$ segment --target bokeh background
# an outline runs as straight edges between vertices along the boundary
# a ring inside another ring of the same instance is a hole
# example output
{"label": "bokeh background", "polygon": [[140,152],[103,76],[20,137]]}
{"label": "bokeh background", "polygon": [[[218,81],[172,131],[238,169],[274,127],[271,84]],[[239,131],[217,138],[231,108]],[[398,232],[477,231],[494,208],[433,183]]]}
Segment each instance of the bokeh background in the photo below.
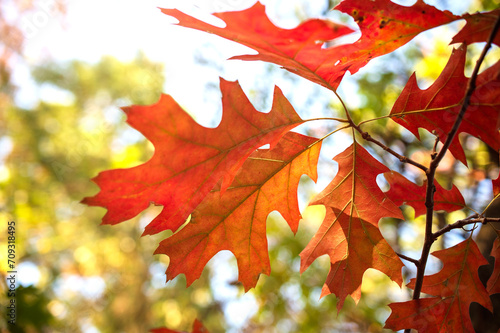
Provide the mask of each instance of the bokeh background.
{"label": "bokeh background", "polygon": [[[162,92],[170,94],[198,121],[205,126],[216,126],[222,116],[218,76],[238,81],[258,110],[269,110],[274,84],[280,86],[302,118],[341,115],[340,103],[325,90],[269,64],[225,60],[231,56],[247,52],[245,48],[219,38],[173,26],[174,20],[160,13],[157,7],[178,7],[210,21],[209,11],[242,9],[251,5],[253,0],[159,1],[0,0],[0,239],[1,305],[6,304],[7,222],[16,220],[17,324],[8,326],[4,315],[0,320],[0,332],[145,332],[154,327],[166,326],[172,329],[189,331],[196,317],[212,332],[380,332],[389,313],[386,303],[403,299],[409,295],[381,273],[370,270],[364,275],[363,296],[358,307],[348,298],[341,313],[337,313],[335,296],[331,295],[320,300],[321,287],[328,272],[328,258],[320,258],[301,276],[299,272],[299,254],[321,223],[325,211],[320,207],[306,207],[309,200],[333,178],[337,167],[330,159],[350,143],[341,133],[326,144],[320,160],[321,176],[317,185],[305,177],[300,186],[300,200],[304,218],[297,236],[293,235],[279,214],[272,213],[267,224],[272,270],[271,276],[261,276],[257,287],[246,294],[238,283],[234,257],[223,251],[209,263],[201,278],[187,289],[183,275],[165,284],[168,257],[152,255],[160,240],[168,236],[168,232],[141,238],[143,228],[159,211],[154,206],[130,221],[114,226],[99,225],[105,209],[81,205],[80,199],[96,194],[99,188],[89,180],[105,169],[130,167],[147,161],[153,152],[152,145],[139,133],[127,125],[120,107],[132,104],[150,104],[156,102]],[[416,69],[421,87],[428,86],[439,74],[451,53],[450,38],[464,23],[460,22],[425,33],[395,53],[376,60],[353,77],[347,75],[339,91],[357,121],[387,114],[411,73]],[[439,171],[439,182],[448,187],[455,181],[474,210],[481,209],[490,194],[488,179],[498,175],[498,155],[490,151],[477,139],[465,137],[470,170],[449,158]],[[290,1],[268,0],[268,14],[277,25],[290,28],[308,17],[325,17],[356,26],[349,17],[328,10],[339,1]],[[424,134],[422,143],[416,143],[411,135],[386,119],[366,125],[366,130],[388,145],[416,159],[424,160],[433,143],[433,136]],[[417,258],[422,242],[423,219],[411,222],[384,220],[381,224],[383,233],[395,249]],[[456,14],[494,9],[499,6],[498,0],[445,1],[437,0],[427,2]],[[418,181],[418,176],[391,158],[372,150],[386,164]],[[315,124],[298,130],[318,137],[332,130],[332,125]],[[439,224],[465,217],[467,211],[438,215]],[[458,232],[443,238],[436,248],[459,241],[464,234]],[[468,57],[469,72],[481,46],[477,44]],[[486,59],[490,64],[500,56],[496,47]],[[407,207],[405,214],[412,221],[414,212]],[[409,5],[415,1],[397,1]]]}

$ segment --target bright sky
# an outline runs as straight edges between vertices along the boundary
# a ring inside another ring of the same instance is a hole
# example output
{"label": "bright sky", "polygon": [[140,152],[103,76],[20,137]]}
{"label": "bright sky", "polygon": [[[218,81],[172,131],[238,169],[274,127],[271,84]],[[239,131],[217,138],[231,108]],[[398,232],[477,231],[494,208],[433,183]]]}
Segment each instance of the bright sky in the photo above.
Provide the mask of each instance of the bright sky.
{"label": "bright sky", "polygon": [[[252,62],[243,64],[239,61],[224,61],[230,57],[250,50],[231,42],[200,32],[175,26],[176,20],[161,13],[158,7],[175,7],[193,13],[199,18],[210,19],[207,10],[228,10],[248,7],[253,4],[254,0],[221,0],[203,1],[199,0],[177,1],[153,1],[119,0],[101,1],[95,0],[83,1],[67,0],[68,12],[63,24],[53,13],[51,4],[61,0],[43,0],[50,5],[37,10],[23,18],[21,26],[28,36],[25,54],[29,64],[38,64],[48,57],[58,60],[79,59],[96,63],[103,55],[111,55],[123,61],[132,60],[139,50],[144,51],[147,57],[165,65],[166,84],[165,92],[171,94],[182,105],[189,110],[198,110],[202,102],[207,80],[218,84],[218,77],[223,75],[227,79],[233,80],[238,79],[244,87],[254,81],[255,75],[266,69],[262,63]],[[16,81],[26,88],[16,100],[21,104],[28,106],[36,95],[25,85],[28,75],[27,70],[20,69],[15,74]],[[217,64],[224,64],[223,73],[193,63],[194,55],[201,52],[202,46],[214,45],[203,50],[210,53],[202,55]],[[291,27],[297,24],[295,14],[280,9],[280,23]],[[326,1],[313,1],[318,7],[312,11],[320,12]],[[281,8],[294,8],[289,6],[281,4]],[[206,120],[198,119],[202,123],[212,117],[208,115]],[[277,3],[279,8],[281,1],[268,1]],[[218,21],[212,17],[213,23]]]}
{"label": "bright sky", "polygon": [[[209,124],[218,108],[216,103],[212,110],[207,110],[206,82],[210,82],[218,86],[218,76],[231,80],[238,79],[245,90],[255,84],[255,78],[266,72],[265,64],[257,62],[225,61],[232,55],[254,52],[234,43],[212,35],[172,25],[176,20],[161,13],[158,7],[175,7],[193,14],[201,19],[218,21],[206,13],[210,11],[235,10],[251,6],[256,0],[160,0],[148,1],[126,0],[89,1],[66,0],[40,0],[36,10],[22,18],[21,27],[28,37],[25,53],[27,62],[32,65],[41,63],[49,57],[56,60],[79,59],[96,63],[103,55],[111,55],[123,61],[132,60],[140,49],[152,60],[163,63],[165,67],[166,84],[164,91],[172,95],[180,104],[191,112],[203,109],[203,114],[199,120],[204,126]],[[327,1],[317,0],[307,2],[306,13],[297,9],[303,7],[304,0],[267,0],[262,2],[269,6],[268,14],[279,26],[291,28],[298,24],[297,12],[316,17],[323,11]],[[27,83],[29,77],[27,68],[20,66],[14,75],[15,81],[23,88],[15,100],[22,106],[28,106],[36,102],[33,97],[38,96]],[[54,5],[59,2],[67,4],[68,12],[63,23],[53,12]],[[216,69],[194,63],[194,55],[204,52],[203,57],[216,64]],[[277,82],[269,81],[265,88],[271,89],[275,83],[281,87],[290,83],[285,81]],[[457,13],[463,12],[466,8],[458,8]],[[406,4],[413,1],[398,1]],[[287,90],[283,89],[287,97]]]}

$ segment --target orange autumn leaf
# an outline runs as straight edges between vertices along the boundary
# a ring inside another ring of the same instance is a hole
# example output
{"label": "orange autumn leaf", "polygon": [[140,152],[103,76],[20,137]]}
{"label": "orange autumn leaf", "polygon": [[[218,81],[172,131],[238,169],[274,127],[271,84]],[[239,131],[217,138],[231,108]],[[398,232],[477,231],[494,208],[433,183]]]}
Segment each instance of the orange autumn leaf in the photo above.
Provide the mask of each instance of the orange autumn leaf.
{"label": "orange autumn leaf", "polygon": [[495,258],[494,268],[492,274],[488,280],[487,285],[487,290],[490,295],[497,294],[495,293],[500,293],[500,231],[495,229],[497,236],[494,242],[491,252],[491,256]]}
{"label": "orange autumn leaf", "polygon": [[295,234],[301,216],[298,208],[297,187],[302,174],[306,174],[316,181],[316,166],[319,156],[320,144],[317,139],[290,132],[271,150],[261,149],[252,154],[244,164],[231,185],[222,195],[218,185],[194,211],[190,222],[178,232],[161,242],[154,254],[165,254],[169,256],[170,262],[166,273],[168,281],[182,273],[186,275],[188,286],[200,276],[206,264],[214,255],[223,250],[230,250],[236,258],[239,272],[239,280],[247,290],[255,286],[260,274],[270,275],[270,267],[266,234],[266,220],[270,212],[277,210],[286,220]]}
{"label": "orange autumn leaf", "polygon": [[330,255],[330,269],[321,293],[322,297],[331,293],[335,294],[338,298],[337,309],[341,309],[346,297],[350,295],[357,304],[361,296],[361,287],[363,274],[367,269],[372,268],[379,270],[387,275],[398,284],[402,284],[401,270],[404,265],[384,238],[377,227],[362,219],[353,217],[328,207],[324,222],[313,239],[302,253],[301,257],[306,258],[311,247],[315,247],[315,256],[323,251]]}
{"label": "orange autumn leaf", "polygon": [[222,192],[226,189],[247,157],[259,147],[268,144],[274,145],[284,134],[303,122],[277,87],[274,92],[274,99],[271,111],[266,113],[256,111],[245,95],[238,83],[221,80],[223,114],[221,122],[217,128],[206,128],[196,123],[169,95],[162,95],[158,103],[148,106],[134,106],[123,109],[127,115],[127,122],[151,141],[155,147],[155,152],[152,158],[144,164],[132,168],[104,171],[92,180],[102,189],[97,195],[83,199],[83,203],[93,206],[101,206],[108,210],[103,219],[103,224],[115,224],[131,218],[143,211],[152,203],[163,206],[163,210],[146,228],[144,234],[152,234],[169,229],[175,231],[181,226],[196,207],[222,178]]}
{"label": "orange autumn leaf", "polygon": [[[482,13],[466,14],[462,16],[466,21],[466,24],[453,38],[450,44],[457,43],[463,43],[470,44],[480,42],[486,42],[490,35],[494,25],[500,14],[500,8],[493,11]],[[492,42],[499,46],[500,46],[500,36],[498,33]]]}
{"label": "orange autumn leaf", "polygon": [[305,271],[315,259],[324,254],[329,254],[331,267],[322,295],[333,293],[339,298],[338,306],[340,310],[347,295],[351,295],[356,302],[360,299],[362,275],[369,268],[374,268],[384,273],[397,283],[402,284],[401,268],[404,266],[399,258],[382,236],[378,228],[378,221],[384,217],[390,217],[403,218],[401,211],[381,190],[375,181],[378,174],[388,172],[388,168],[383,165],[371,156],[364,148],[355,141],[351,146],[333,159],[339,163],[339,171],[332,181],[315,199],[310,205],[325,205],[327,212],[326,217],[316,234],[300,255],[301,259],[301,272]]}
{"label": "orange autumn leaf", "polygon": [[[408,205],[415,209],[415,216],[425,215],[426,211],[425,201],[426,193],[426,181],[420,186],[410,181],[400,174],[394,171],[383,174],[390,185],[390,190],[384,193],[398,206]],[[434,195],[434,211],[443,210],[447,212],[452,212],[461,209],[465,207],[465,202],[463,197],[457,187],[454,184],[451,190],[444,189],[439,183],[435,182],[436,191]]]}
{"label": "orange autumn leaf", "polygon": [[[419,138],[418,128],[423,128],[437,135],[441,142],[445,142],[448,134],[451,130],[460,110],[466,92],[468,79],[464,74],[466,55],[466,48],[462,46],[453,51],[448,62],[440,76],[429,88],[422,90],[418,87],[415,72],[410,78],[391,110],[391,116],[394,121],[407,129]],[[500,61],[477,76],[476,88],[470,99],[470,105],[466,111],[458,133],[465,132],[478,138],[496,150],[500,149]],[[457,134],[450,145],[450,152],[463,163],[468,164]]]}
{"label": "orange autumn leaf", "polygon": [[[472,302],[478,303],[491,311],[492,305],[487,291],[479,279],[478,270],[480,266],[488,264],[480,252],[475,242],[470,238],[450,248],[433,252],[432,254],[443,262],[443,269],[435,274],[425,277],[421,291],[435,297],[390,304],[392,312],[386,323],[386,328],[395,330],[413,328],[423,332],[474,332],[469,314],[469,307]],[[412,279],[408,285],[409,288],[414,288],[416,279]]]}
{"label": "orange autumn leaf", "polygon": [[293,29],[283,29],[274,25],[265,14],[265,7],[259,2],[250,8],[241,11],[217,13],[213,15],[224,21],[225,27],[217,27],[194,18],[175,9],[161,9],[162,12],[179,20],[179,25],[211,33],[236,42],[254,49],[259,54],[236,56],[230,59],[267,61],[281,66],[289,71],[330,89],[336,90],[345,73],[349,71],[353,74],[368,63],[371,59],[391,52],[405,44],[418,34],[427,30],[460,19],[447,11],[441,11],[419,0],[411,7],[400,6],[388,0],[367,1],[363,0],[345,0],[334,8],[351,16],[357,21],[362,35],[355,43],[323,48],[322,44],[353,32],[349,27],[326,20],[312,19],[304,22]]}
{"label": "orange autumn leaf", "polygon": [[500,174],[497,178],[492,180],[493,192],[493,196],[496,198],[499,194],[500,196]]}
{"label": "orange autumn leaf", "polygon": [[[348,70],[351,74],[355,73],[372,59],[392,52],[410,41],[419,34],[427,30],[455,21],[460,18],[447,11],[442,11],[419,0],[410,7],[399,5],[389,0],[346,0],[341,2],[334,8],[353,17],[361,30],[361,36],[355,43],[334,47],[328,50],[328,57],[334,57],[328,64],[335,64],[335,68],[339,70],[342,75]],[[339,59],[339,64],[335,63]],[[332,67],[327,69],[332,71]]]}

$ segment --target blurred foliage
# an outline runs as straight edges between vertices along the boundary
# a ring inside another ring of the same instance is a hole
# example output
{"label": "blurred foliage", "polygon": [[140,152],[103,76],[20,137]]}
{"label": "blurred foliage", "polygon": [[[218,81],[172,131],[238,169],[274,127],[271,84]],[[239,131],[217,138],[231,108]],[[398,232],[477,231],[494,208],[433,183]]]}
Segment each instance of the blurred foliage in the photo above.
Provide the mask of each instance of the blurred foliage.
{"label": "blurred foliage", "polygon": [[16,316],[17,314],[16,322],[24,324],[21,325],[9,326],[12,333],[18,333],[31,332],[35,328],[50,327],[54,325],[55,319],[48,309],[49,301],[46,294],[33,286],[25,287],[21,286],[16,290],[17,310]]}
{"label": "blurred foliage", "polygon": [[[165,286],[164,273],[168,259],[151,256],[160,238],[156,237],[141,238],[141,219],[153,219],[154,209],[129,223],[113,227],[99,225],[104,210],[82,206],[79,202],[84,196],[93,194],[99,189],[89,181],[100,171],[114,167],[127,167],[147,160],[152,153],[151,145],[140,135],[125,124],[123,116],[117,105],[154,103],[158,98],[163,86],[162,66],[151,62],[140,54],[132,61],[124,64],[108,56],[94,65],[75,61],[64,64],[50,63],[32,70],[41,98],[37,105],[27,111],[10,104],[7,115],[8,133],[1,138],[12,146],[7,161],[7,170],[0,184],[3,194],[1,198],[2,220],[16,220],[18,277],[25,280],[34,275],[31,285],[17,289],[18,314],[17,327],[20,332],[83,332],[95,326],[100,332],[145,332],[151,327],[167,325],[166,320],[170,320],[170,326],[187,329],[196,317],[222,316],[217,302],[200,301],[196,288],[184,289],[182,278]],[[207,280],[208,274],[204,274],[198,288],[206,293],[205,299],[212,300]],[[31,270],[23,270],[19,262],[31,264]],[[214,328],[222,328],[223,320],[213,321]],[[5,250],[0,256],[3,270],[6,262]],[[1,275],[5,291],[5,273]],[[4,321],[0,327],[7,327]]]}

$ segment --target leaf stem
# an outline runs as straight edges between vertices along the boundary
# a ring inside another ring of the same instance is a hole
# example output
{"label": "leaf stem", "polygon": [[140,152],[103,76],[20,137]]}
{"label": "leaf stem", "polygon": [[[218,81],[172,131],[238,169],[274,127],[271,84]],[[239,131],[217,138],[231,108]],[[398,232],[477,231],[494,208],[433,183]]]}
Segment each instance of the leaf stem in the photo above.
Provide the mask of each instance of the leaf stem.
{"label": "leaf stem", "polygon": [[340,96],[336,90],[333,90],[333,92],[340,102],[345,112],[347,118],[347,122],[351,123],[349,124],[354,124],[349,112],[349,111],[343,100]]}
{"label": "leaf stem", "polygon": [[[483,223],[485,218],[476,218],[480,220],[469,219],[461,220],[442,229],[435,233],[432,232],[435,188],[434,181],[436,169],[449,148],[460,126],[466,111],[470,104],[470,99],[476,87],[476,81],[480,67],[485,57],[500,26],[500,16],[496,22],[491,32],[487,42],[474,68],[468,83],[464,100],[459,113],[451,130],[439,153],[432,155],[432,160],[426,173],[427,177],[427,187],[425,204],[427,208],[426,215],[426,223],[424,243],[420,260],[417,266],[417,273],[413,297],[414,300],[419,299],[423,283],[425,269],[431,246],[436,239],[443,234],[453,229],[462,227],[466,225],[479,222]],[[405,332],[411,332],[408,328]]]}
{"label": "leaf stem", "polygon": [[321,117],[319,118],[314,118],[305,120],[305,122],[313,121],[324,120],[329,120],[336,121],[344,123],[349,123],[349,120],[347,119],[331,117]]}
{"label": "leaf stem", "polygon": [[365,120],[360,122],[358,125],[359,126],[360,126],[366,123],[379,120],[383,119],[390,118],[393,116],[389,114],[389,115],[382,116],[370,119]]}

